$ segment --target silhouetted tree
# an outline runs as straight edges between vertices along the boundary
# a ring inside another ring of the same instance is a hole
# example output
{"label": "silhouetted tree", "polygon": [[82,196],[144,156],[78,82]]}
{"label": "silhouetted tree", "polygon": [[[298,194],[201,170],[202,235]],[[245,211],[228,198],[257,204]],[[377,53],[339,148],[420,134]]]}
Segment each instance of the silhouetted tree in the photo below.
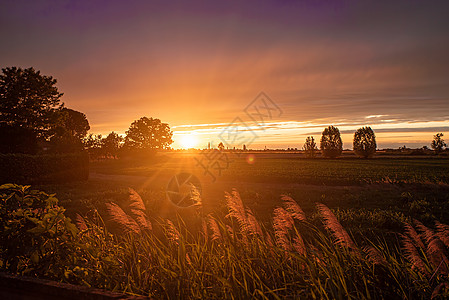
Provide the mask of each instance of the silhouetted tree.
{"label": "silhouetted tree", "polygon": [[308,138],[307,136],[305,143],[304,142],[303,148],[307,157],[312,158],[314,158],[318,149],[313,137],[309,136]]}
{"label": "silhouetted tree", "polygon": [[356,155],[360,157],[367,158],[373,156],[376,151],[377,146],[376,141],[375,135],[371,127],[362,127],[357,130],[354,135],[353,144],[353,149]]}
{"label": "silhouetted tree", "polygon": [[320,146],[322,153],[325,157],[334,158],[335,158],[341,155],[343,149],[342,148],[343,145],[342,142],[339,129],[338,128],[333,126],[329,126],[329,127],[324,129],[322,133],[321,139]]}
{"label": "silhouetted tree", "polygon": [[117,157],[119,151],[122,145],[123,139],[121,136],[114,132],[111,132],[106,138],[102,139],[101,146],[101,147],[103,151],[102,152],[107,156]]}
{"label": "silhouetted tree", "polygon": [[84,147],[83,140],[90,128],[89,123],[84,113],[79,112],[68,108],[62,108],[55,113],[55,119],[51,130],[48,131],[52,133],[50,140],[51,151],[60,153],[75,152],[82,151]]}
{"label": "silhouetted tree", "polygon": [[60,110],[59,115],[59,127],[60,127],[71,135],[81,140],[86,136],[90,128],[90,126],[85,114],[65,107]]}
{"label": "silhouetted tree", "polygon": [[97,135],[89,134],[88,136],[83,139],[83,141],[84,149],[87,150],[91,159],[97,159],[103,156],[104,156],[103,150],[102,147],[103,143],[103,139],[101,134]]}
{"label": "silhouetted tree", "polygon": [[223,151],[224,149],[225,148],[223,143],[221,141],[218,145],[218,147],[219,151]]}
{"label": "silhouetted tree", "polygon": [[148,150],[159,149],[165,149],[169,147],[169,145],[173,143],[172,136],[173,134],[168,124],[166,123],[162,123],[161,120],[151,118],[143,117],[140,119],[135,121],[131,124],[129,129],[126,133],[125,143],[124,146],[129,149],[144,149]]}
{"label": "silhouetted tree", "polygon": [[54,119],[54,114],[60,106],[60,98],[63,94],[59,92],[56,86],[56,79],[50,76],[41,75],[39,71],[34,70],[34,68],[23,69],[14,67],[3,68],[0,77],[0,123],[4,125],[29,129],[35,132],[37,137],[46,137]]}
{"label": "silhouetted tree", "polygon": [[444,147],[446,147],[446,144],[442,138],[444,136],[443,133],[436,133],[438,134],[434,135],[434,139],[431,144],[432,149],[438,154],[439,153],[442,151],[443,151]]}

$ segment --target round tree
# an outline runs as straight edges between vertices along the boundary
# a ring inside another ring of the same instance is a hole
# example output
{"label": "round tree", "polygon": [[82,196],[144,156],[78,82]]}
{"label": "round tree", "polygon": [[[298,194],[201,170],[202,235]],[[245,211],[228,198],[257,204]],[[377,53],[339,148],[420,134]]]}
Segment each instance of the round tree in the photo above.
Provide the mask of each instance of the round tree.
{"label": "round tree", "polygon": [[172,136],[173,134],[168,124],[160,122],[162,120],[144,117],[143,117],[140,119],[135,121],[131,124],[129,129],[126,133],[125,143],[124,146],[130,149],[143,149],[147,150],[160,149],[165,149],[169,147],[169,145],[173,143]]}
{"label": "round tree", "polygon": [[367,158],[373,156],[376,151],[377,146],[376,141],[375,135],[371,127],[362,127],[357,130],[354,135],[353,144],[353,149],[356,155],[360,157]]}
{"label": "round tree", "polygon": [[304,142],[303,148],[307,157],[309,158],[313,158],[316,156],[316,152],[318,149],[313,137],[309,136],[308,138],[307,136],[305,143]]}
{"label": "round tree", "polygon": [[60,98],[63,94],[59,92],[56,86],[56,79],[50,76],[46,76],[41,74],[33,68],[24,69],[12,67],[2,69],[3,74],[0,74],[0,123],[9,126],[26,128],[34,131],[36,135],[45,137],[52,124],[56,110],[61,107],[60,102]]}
{"label": "round tree", "polygon": [[323,130],[321,138],[320,147],[323,156],[331,158],[335,158],[341,155],[343,148],[343,144],[341,139],[340,132],[338,128],[333,126],[329,126]]}

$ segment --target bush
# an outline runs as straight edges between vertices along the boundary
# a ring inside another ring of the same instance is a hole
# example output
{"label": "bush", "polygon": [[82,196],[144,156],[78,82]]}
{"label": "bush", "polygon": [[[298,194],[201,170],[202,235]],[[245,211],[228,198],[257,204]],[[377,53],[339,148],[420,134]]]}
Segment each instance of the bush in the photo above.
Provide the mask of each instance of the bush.
{"label": "bush", "polygon": [[38,191],[30,191],[28,186],[21,186],[13,184],[5,184],[0,187],[0,233],[1,243],[0,254],[1,267],[13,273],[30,274],[44,272],[54,272],[57,267],[60,260],[72,251],[68,247],[69,243],[76,235],[78,231],[75,225],[64,215],[65,209],[57,205],[58,201],[54,196]]}
{"label": "bush", "polygon": [[87,180],[89,172],[89,161],[87,153],[75,153],[71,154],[36,155],[18,154],[0,154],[0,183],[6,183],[10,182],[21,183],[53,183],[83,180]]}

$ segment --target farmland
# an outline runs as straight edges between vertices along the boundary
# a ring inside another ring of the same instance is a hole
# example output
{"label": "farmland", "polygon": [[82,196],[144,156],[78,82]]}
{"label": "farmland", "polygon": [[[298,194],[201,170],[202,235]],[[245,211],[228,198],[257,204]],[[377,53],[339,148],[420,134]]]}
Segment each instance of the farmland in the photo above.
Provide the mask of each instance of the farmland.
{"label": "farmland", "polygon": [[[16,240],[14,228],[7,228],[4,233],[8,238],[5,245],[21,243],[24,254],[13,256],[7,264],[12,272],[64,281],[134,294],[162,298],[251,298],[255,297],[296,298],[342,298],[344,293],[354,298],[428,298],[432,295],[447,295],[445,267],[441,268],[443,249],[446,244],[449,203],[448,159],[439,157],[382,157],[366,160],[348,157],[337,159],[304,159],[295,154],[270,154],[250,153],[234,157],[215,179],[198,164],[200,153],[164,153],[151,158],[136,160],[107,160],[91,162],[90,180],[32,187],[55,195],[66,210],[63,215],[57,206],[47,206],[48,214],[32,219],[55,220],[56,231],[46,225],[22,233],[20,240]],[[200,206],[186,208],[173,205],[167,192],[171,178],[181,172],[198,176],[202,202]],[[46,212],[32,207],[40,203],[55,203],[53,196],[42,193],[36,194],[19,187],[10,186],[5,189],[16,194],[15,198],[4,196],[5,203],[15,204],[5,199],[23,199],[22,213],[27,205],[32,205],[25,215]],[[23,222],[19,214],[14,214],[12,224]],[[65,216],[75,219],[79,230],[72,226]],[[48,251],[34,250],[45,246]],[[14,235],[7,235],[13,229]]]}
{"label": "farmland", "polygon": [[[91,179],[87,182],[71,183],[60,185],[42,186],[42,189],[57,193],[65,206],[70,208],[69,213],[104,206],[105,202],[126,199],[128,186],[136,189],[157,215],[167,201],[165,193],[169,180],[178,173],[192,173],[200,179],[204,209],[208,212],[223,208],[224,193],[235,189],[239,191],[244,201],[263,219],[271,218],[271,212],[280,202],[280,194],[289,194],[307,211],[314,212],[315,202],[322,202],[332,208],[350,212],[359,219],[366,215],[376,228],[378,222],[397,225],[396,230],[401,226],[398,222],[384,221],[384,215],[391,216],[398,214],[427,221],[434,219],[449,221],[446,211],[449,207],[448,185],[449,181],[449,159],[431,157],[419,158],[378,158],[367,160],[353,158],[329,159],[303,159],[294,154],[254,154],[254,163],[247,163],[247,155],[231,156],[228,168],[221,171],[221,175],[215,170],[215,180],[196,162],[202,155],[197,153],[168,153],[145,161],[133,161],[111,160],[91,162]],[[347,221],[348,225],[360,227],[356,222]],[[347,219],[342,212],[343,221]],[[382,217],[376,220],[376,215]]]}

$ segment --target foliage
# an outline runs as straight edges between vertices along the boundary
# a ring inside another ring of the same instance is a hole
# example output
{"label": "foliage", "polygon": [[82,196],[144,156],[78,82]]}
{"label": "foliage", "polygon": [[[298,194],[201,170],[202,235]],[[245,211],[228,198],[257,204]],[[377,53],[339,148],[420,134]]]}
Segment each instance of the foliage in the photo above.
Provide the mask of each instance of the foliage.
{"label": "foliage", "polygon": [[111,132],[107,137],[102,140],[102,147],[103,151],[106,156],[117,157],[118,153],[122,146],[123,138],[115,132]]}
{"label": "foliage", "polygon": [[343,144],[341,139],[340,132],[338,128],[333,126],[329,126],[323,130],[320,143],[320,148],[323,155],[330,158],[335,158],[341,155],[343,148]]}
{"label": "foliage", "polygon": [[371,127],[362,127],[357,130],[354,135],[353,144],[353,149],[356,154],[360,157],[367,158],[373,156],[376,151],[377,146],[376,141],[375,135]]}
{"label": "foliage", "polygon": [[32,154],[36,154],[38,150],[38,146],[36,134],[34,130],[22,127],[12,126],[2,123],[0,126],[0,153],[17,153]]}
{"label": "foliage", "polygon": [[[215,213],[205,216],[198,211],[197,217],[202,225],[197,228],[189,227],[180,219],[153,219],[152,226],[144,212],[148,212],[144,202],[134,190],[130,190],[127,208],[112,204],[109,210],[111,219],[118,223],[124,234],[113,236],[108,233],[101,218],[96,212],[89,218],[77,217],[78,234],[72,224],[62,228],[57,234],[68,237],[55,246],[51,234],[48,246],[51,254],[41,259],[58,259],[51,265],[37,262],[33,251],[29,251],[15,258],[20,266],[31,266],[33,274],[69,282],[104,288],[157,298],[301,298],[339,299],[343,298],[366,299],[390,299],[395,298],[412,299],[448,297],[448,262],[446,255],[449,244],[449,226],[437,222],[434,230],[416,221],[412,224],[404,222],[405,233],[400,236],[400,244],[389,244],[380,238],[355,240],[342,225],[337,215],[325,205],[318,203],[316,208],[323,225],[313,225],[295,200],[283,195],[281,205],[274,208],[271,224],[261,224],[250,208],[245,205],[238,192],[234,190],[225,196],[227,211],[225,216]],[[37,192],[27,193],[27,187],[9,185],[5,187],[9,191],[2,195],[2,205],[10,205],[7,210],[2,211],[3,224],[31,224],[27,218],[19,219],[17,211],[28,211],[28,215],[36,214],[35,208],[26,206]],[[49,234],[47,230],[19,227],[17,231],[4,227],[1,233],[13,239],[25,234],[38,241]],[[2,258],[7,254],[18,250],[10,245],[9,241],[1,245]],[[56,208],[54,196],[41,193],[43,201],[48,201],[50,210]],[[12,202],[11,189],[23,190],[18,202]],[[58,224],[63,225],[65,216],[58,214]],[[11,270],[11,263],[2,265],[2,269]],[[41,226],[35,228],[49,228],[43,220]],[[20,243],[30,243],[22,239]]]}
{"label": "foliage", "polygon": [[0,239],[2,240],[0,265],[5,269],[15,273],[27,274],[40,273],[61,273],[57,270],[64,267],[59,263],[71,252],[70,243],[78,231],[76,227],[64,214],[65,209],[57,205],[58,201],[54,196],[38,191],[30,191],[28,186],[20,186],[11,184],[0,185],[0,209]]}
{"label": "foliage", "polygon": [[50,131],[52,135],[49,143],[51,152],[60,153],[78,152],[83,150],[83,140],[90,128],[89,123],[84,113],[82,113],[65,107],[57,111],[54,116],[55,118]]}
{"label": "foliage", "polygon": [[173,143],[172,136],[173,134],[169,127],[167,123],[163,123],[158,119],[143,117],[138,120],[134,121],[130,126],[128,132],[127,130],[126,135],[124,147],[128,149],[164,149],[168,148],[171,143]]}
{"label": "foliage", "polygon": [[446,144],[442,138],[444,136],[443,133],[436,133],[438,134],[434,135],[434,139],[431,144],[432,149],[437,153],[439,153],[443,151],[444,147],[446,147]]}
{"label": "foliage", "polygon": [[116,288],[123,289],[119,274],[123,272],[119,263],[116,259],[122,257],[120,247],[115,239],[104,228],[97,225],[102,223],[98,213],[94,213],[91,217],[95,224],[79,217],[77,223],[83,222],[79,230],[65,214],[65,209],[58,205],[58,199],[53,195],[47,194],[41,191],[31,190],[29,186],[22,186],[11,184],[0,185],[0,237],[2,241],[0,248],[0,270],[5,270],[23,275],[32,275],[67,282],[112,289]]}
{"label": "foliage", "polygon": [[23,69],[14,67],[1,69],[4,73],[0,75],[0,123],[16,127],[24,127],[35,131],[38,136],[46,136],[51,126],[55,111],[60,107],[60,98],[62,95],[55,85],[57,80],[50,76],[41,75],[39,71],[34,70],[34,68]]}
{"label": "foliage", "polygon": [[53,154],[37,155],[15,154],[0,154],[0,183],[11,182],[27,183],[46,182],[63,182],[81,180],[87,180],[89,172],[89,163],[87,153],[73,153],[71,154]]}
{"label": "foliage", "polygon": [[318,149],[314,139],[312,136],[308,136],[310,137],[307,137],[305,142],[303,146],[303,148],[307,157],[310,158],[314,158]]}
{"label": "foliage", "polygon": [[97,159],[103,156],[103,148],[102,150],[103,144],[103,138],[101,134],[97,135],[89,134],[88,136],[83,139],[83,141],[84,149],[88,152],[91,159]]}
{"label": "foliage", "polygon": [[90,128],[90,126],[85,114],[68,108],[63,107],[59,112],[58,129],[68,133],[69,135],[77,138],[81,140],[85,137],[87,133]]}

